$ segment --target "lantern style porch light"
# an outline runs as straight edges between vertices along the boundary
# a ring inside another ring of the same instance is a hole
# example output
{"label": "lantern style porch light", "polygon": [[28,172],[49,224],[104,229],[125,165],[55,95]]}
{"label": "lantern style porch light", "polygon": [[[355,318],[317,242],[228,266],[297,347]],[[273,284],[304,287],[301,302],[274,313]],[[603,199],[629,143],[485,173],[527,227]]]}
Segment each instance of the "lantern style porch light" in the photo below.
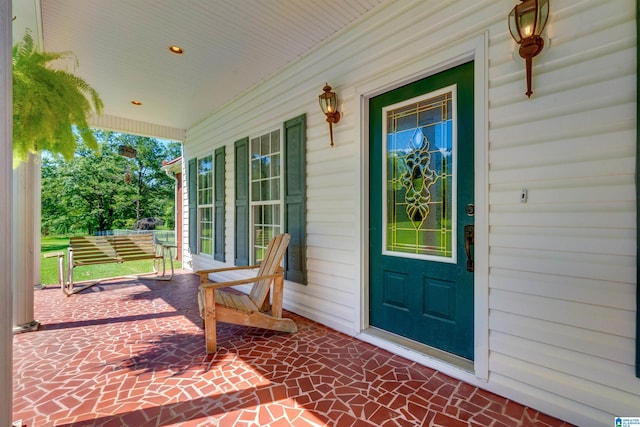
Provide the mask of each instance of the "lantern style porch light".
{"label": "lantern style porch light", "polygon": [[333,139],[332,125],[339,122],[341,115],[337,107],[337,99],[336,95],[332,90],[331,85],[330,87],[327,82],[323,88],[323,93],[319,95],[319,100],[320,106],[323,112],[326,116],[326,120],[329,124],[331,145],[332,148],[334,144]]}
{"label": "lantern style porch light", "polygon": [[508,19],[509,29],[512,36],[516,42],[520,45],[519,52],[520,56],[525,59],[526,65],[527,90],[526,94],[529,98],[533,92],[531,88],[532,58],[539,54],[543,49],[544,45],[544,41],[541,34],[547,23],[549,12],[549,0],[521,0],[520,4],[516,5],[510,13]]}

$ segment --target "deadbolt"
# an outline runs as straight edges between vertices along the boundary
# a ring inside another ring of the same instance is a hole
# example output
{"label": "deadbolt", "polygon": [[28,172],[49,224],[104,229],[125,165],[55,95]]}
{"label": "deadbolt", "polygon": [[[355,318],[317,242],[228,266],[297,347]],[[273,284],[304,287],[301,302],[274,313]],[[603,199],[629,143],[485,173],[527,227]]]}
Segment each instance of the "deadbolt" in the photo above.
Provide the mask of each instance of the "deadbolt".
{"label": "deadbolt", "polygon": [[465,208],[465,211],[468,216],[474,216],[474,208],[475,210],[474,204],[467,204]]}

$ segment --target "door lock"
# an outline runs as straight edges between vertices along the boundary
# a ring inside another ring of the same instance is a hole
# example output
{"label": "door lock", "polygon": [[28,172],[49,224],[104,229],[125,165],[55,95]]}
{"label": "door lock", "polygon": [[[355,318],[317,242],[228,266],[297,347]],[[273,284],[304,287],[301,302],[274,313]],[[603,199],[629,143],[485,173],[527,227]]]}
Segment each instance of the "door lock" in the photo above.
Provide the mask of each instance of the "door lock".
{"label": "door lock", "polygon": [[466,211],[467,216],[474,216],[475,210],[474,204],[467,204],[465,208],[465,213]]}

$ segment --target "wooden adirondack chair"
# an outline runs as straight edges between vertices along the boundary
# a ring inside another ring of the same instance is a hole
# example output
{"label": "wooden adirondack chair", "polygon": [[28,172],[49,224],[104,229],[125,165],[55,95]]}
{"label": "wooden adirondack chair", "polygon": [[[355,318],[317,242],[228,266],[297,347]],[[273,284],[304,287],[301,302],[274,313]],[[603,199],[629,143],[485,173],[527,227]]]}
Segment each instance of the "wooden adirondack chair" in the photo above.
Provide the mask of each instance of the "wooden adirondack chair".
{"label": "wooden adirondack chair", "polygon": [[[216,322],[218,321],[292,333],[297,332],[297,327],[293,320],[282,317],[282,303],[284,283],[284,272],[280,265],[290,239],[290,235],[285,233],[274,237],[269,244],[265,252],[264,258],[260,264],[255,266],[235,267],[197,271],[196,274],[200,275],[200,291],[198,297],[200,312],[205,328],[206,350],[208,354],[216,352]],[[225,282],[209,282],[209,274],[218,272],[259,268],[256,277]],[[254,283],[249,295],[229,292],[222,289],[230,287],[249,283]],[[273,282],[273,292],[269,291]],[[268,296],[272,293],[272,303]]]}

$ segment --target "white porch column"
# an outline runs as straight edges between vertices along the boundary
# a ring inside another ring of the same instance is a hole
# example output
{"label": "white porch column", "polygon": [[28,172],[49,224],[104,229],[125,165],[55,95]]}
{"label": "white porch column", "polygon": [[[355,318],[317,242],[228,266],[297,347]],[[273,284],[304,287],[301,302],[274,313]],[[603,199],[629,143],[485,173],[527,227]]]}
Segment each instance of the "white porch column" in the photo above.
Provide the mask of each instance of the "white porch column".
{"label": "white porch column", "polygon": [[13,262],[13,321],[14,331],[19,332],[37,329],[37,323],[34,319],[34,287],[39,279],[39,247],[35,247],[39,239],[39,230],[35,230],[39,223],[39,180],[40,165],[39,156],[31,154],[27,162],[22,162],[13,172],[13,213],[14,257],[21,262]]}
{"label": "white porch column", "polygon": [[12,73],[11,66],[12,18],[12,7],[11,0],[0,0],[0,239],[2,243],[0,247],[0,426],[10,426],[12,422],[12,285],[12,188]]}
{"label": "white porch column", "polygon": [[[32,258],[33,266],[33,284],[38,285],[42,284],[41,277],[41,187],[42,183],[41,174],[41,158],[39,154],[33,156],[34,163],[32,171],[33,175],[33,216],[34,214],[33,224],[34,238],[33,242],[35,254]],[[33,321],[33,299],[30,307],[32,311],[31,316]]]}

